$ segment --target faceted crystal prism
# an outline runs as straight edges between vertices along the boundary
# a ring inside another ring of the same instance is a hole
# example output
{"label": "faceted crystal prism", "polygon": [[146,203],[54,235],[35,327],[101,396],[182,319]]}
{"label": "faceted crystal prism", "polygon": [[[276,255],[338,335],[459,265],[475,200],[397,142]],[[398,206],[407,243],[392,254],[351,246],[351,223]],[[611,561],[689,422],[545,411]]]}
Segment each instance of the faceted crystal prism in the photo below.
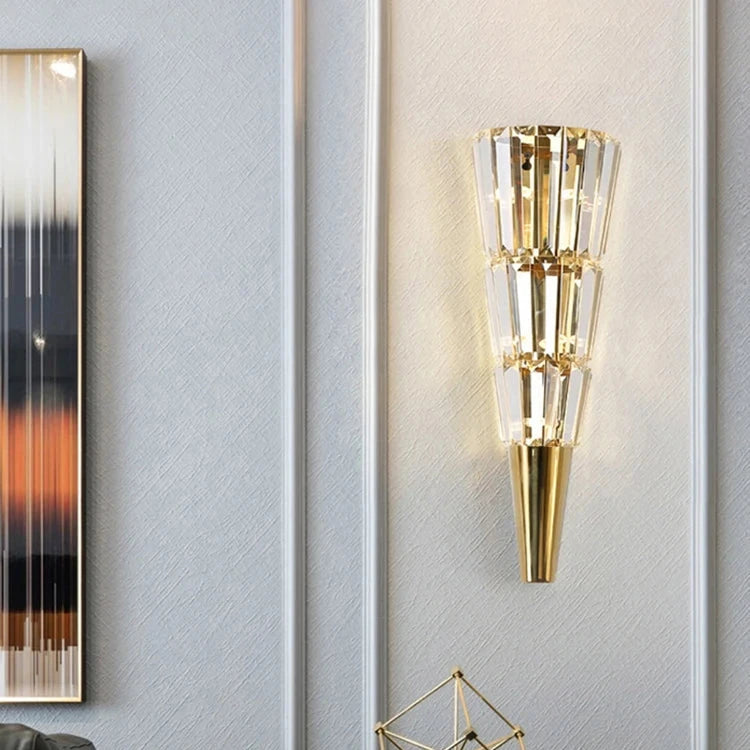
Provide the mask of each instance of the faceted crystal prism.
{"label": "faceted crystal prism", "polygon": [[538,125],[495,128],[478,134],[473,144],[479,217],[487,266],[486,285],[491,344],[496,361],[495,378],[501,440],[512,446],[511,464],[519,532],[523,575],[526,580],[550,580],[554,577],[571,450],[579,439],[590,378],[589,363],[592,353],[602,286],[601,259],[604,253],[620,152],[619,143],[602,132],[574,127]]}

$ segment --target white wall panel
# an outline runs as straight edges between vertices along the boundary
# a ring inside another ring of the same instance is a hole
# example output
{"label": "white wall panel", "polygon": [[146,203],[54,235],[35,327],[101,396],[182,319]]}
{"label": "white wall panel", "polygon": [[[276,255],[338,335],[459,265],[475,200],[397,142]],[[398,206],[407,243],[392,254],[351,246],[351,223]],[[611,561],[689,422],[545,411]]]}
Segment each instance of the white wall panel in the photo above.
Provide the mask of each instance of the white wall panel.
{"label": "white wall panel", "polygon": [[280,511],[281,477],[280,402],[279,105],[280,21],[278,4],[270,1],[217,3],[121,1],[64,3],[46,1],[2,4],[0,46],[83,46],[89,57],[88,128],[88,341],[87,652],[88,702],[82,706],[4,706],[0,719],[83,734],[105,750],[163,747],[278,747],[280,734]]}
{"label": "white wall panel", "polygon": [[[393,24],[389,284],[390,592],[391,703],[396,709],[459,663],[527,729],[530,748],[660,745],[685,748],[689,740],[690,512],[690,3],[566,2],[562,3],[422,2],[393,0]],[[581,125],[604,129],[621,139],[624,152],[605,268],[604,298],[588,417],[582,445],[576,449],[558,581],[549,587],[519,584],[506,454],[497,438],[469,139],[482,126],[535,122]]]}
{"label": "white wall panel", "polygon": [[738,2],[719,3],[717,115],[718,263],[719,473],[718,536],[719,748],[750,747],[750,717],[747,712],[750,693],[750,476],[750,442],[748,438],[750,419],[747,373],[750,362],[750,351],[745,343],[750,333],[750,275],[748,229],[750,222],[750,175],[747,168],[747,145],[750,134],[750,69],[748,65],[746,7]]}
{"label": "white wall panel", "polygon": [[362,388],[362,260],[361,248],[363,145],[364,62],[364,3],[347,0],[308,0],[307,236],[308,250],[308,385],[307,389],[308,475],[308,611],[307,670],[308,748],[321,748],[354,745],[361,721],[362,605],[361,410]]}

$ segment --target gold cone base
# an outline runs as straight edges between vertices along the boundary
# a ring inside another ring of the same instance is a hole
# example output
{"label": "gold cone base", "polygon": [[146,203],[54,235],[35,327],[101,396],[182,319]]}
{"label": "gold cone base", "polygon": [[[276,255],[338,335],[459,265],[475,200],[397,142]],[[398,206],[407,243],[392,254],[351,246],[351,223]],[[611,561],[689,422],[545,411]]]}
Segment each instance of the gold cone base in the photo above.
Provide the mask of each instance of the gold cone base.
{"label": "gold cone base", "polygon": [[521,444],[510,444],[509,449],[510,465],[522,580],[526,582],[553,582],[556,573],[565,504],[572,457],[572,446],[529,446]]}

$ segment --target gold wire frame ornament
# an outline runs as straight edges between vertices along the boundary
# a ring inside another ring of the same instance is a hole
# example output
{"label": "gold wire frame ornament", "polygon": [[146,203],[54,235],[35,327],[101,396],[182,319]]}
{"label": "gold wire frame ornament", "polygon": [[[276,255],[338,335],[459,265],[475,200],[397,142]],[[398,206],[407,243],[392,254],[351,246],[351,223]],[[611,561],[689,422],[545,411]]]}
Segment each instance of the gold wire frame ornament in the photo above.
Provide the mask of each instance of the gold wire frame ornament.
{"label": "gold wire frame ornament", "polygon": [[[410,747],[420,750],[464,750],[468,748],[481,748],[485,750],[496,750],[515,740],[520,750],[526,750],[523,740],[524,732],[520,726],[512,723],[473,685],[465,677],[460,668],[456,666],[451,675],[387,721],[376,723],[374,730],[378,737],[380,750],[384,750],[388,747],[394,747],[398,750],[405,750]],[[437,747],[396,732],[391,728],[394,723],[445,688],[452,685],[453,692],[453,738],[447,745]],[[464,687],[472,692],[511,730],[501,737],[488,741],[481,738],[472,723],[466,699]]]}

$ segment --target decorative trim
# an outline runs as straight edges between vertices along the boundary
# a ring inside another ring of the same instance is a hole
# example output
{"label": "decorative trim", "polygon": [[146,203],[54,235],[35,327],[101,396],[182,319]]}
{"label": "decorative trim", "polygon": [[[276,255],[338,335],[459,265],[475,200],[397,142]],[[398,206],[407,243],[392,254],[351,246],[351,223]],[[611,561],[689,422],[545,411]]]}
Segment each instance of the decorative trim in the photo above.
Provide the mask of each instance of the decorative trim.
{"label": "decorative trim", "polygon": [[716,345],[715,202],[715,122],[716,42],[715,0],[693,0],[692,94],[692,285],[693,307],[692,344],[692,492],[691,658],[691,750],[713,750],[717,747],[716,628],[715,502],[716,494],[716,375],[714,366]]}
{"label": "decorative trim", "polygon": [[[692,81],[692,286],[693,309],[692,336],[692,518],[691,623],[691,750],[717,750],[717,734],[715,556],[716,438],[716,374],[714,369],[716,332],[715,215],[715,119],[716,41],[715,0],[693,0]],[[390,28],[388,0],[368,0],[364,230],[364,484],[364,629],[363,672],[364,688],[362,750],[376,748],[373,726],[387,713],[387,310],[386,304],[387,258],[387,160],[388,153]]]}
{"label": "decorative trim", "polygon": [[306,552],[305,421],[305,264],[306,252],[305,227],[305,0],[284,0],[282,39],[282,193],[283,317],[283,548],[283,750],[306,750],[306,664],[305,641],[306,630],[305,601]]}
{"label": "decorative trim", "polygon": [[388,165],[390,15],[389,0],[367,0],[367,17],[366,115],[363,230],[364,286],[363,459],[364,538],[363,543],[363,707],[362,750],[376,748],[375,724],[387,715],[387,365],[387,201]]}

